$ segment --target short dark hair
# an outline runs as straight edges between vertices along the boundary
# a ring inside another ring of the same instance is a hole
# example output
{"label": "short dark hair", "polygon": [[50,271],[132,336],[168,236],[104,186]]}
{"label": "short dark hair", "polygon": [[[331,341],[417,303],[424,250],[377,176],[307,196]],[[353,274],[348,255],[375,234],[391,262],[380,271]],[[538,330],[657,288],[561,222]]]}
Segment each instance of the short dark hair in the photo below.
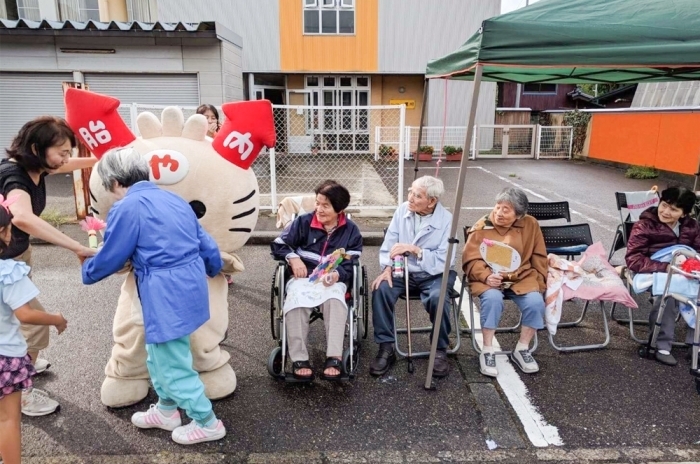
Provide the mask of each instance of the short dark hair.
{"label": "short dark hair", "polygon": [[696,201],[696,196],[694,192],[682,187],[669,187],[661,192],[660,200],[668,204],[682,209],[684,214],[688,215],[691,211]]}
{"label": "short dark hair", "polygon": [[315,195],[321,194],[327,197],[335,212],[338,213],[346,209],[350,201],[350,193],[345,187],[332,180],[326,180],[315,189]]}
{"label": "short dark hair", "polygon": [[[10,226],[12,218],[12,214],[4,207],[0,206],[0,229],[4,230],[6,227]],[[0,240],[0,254],[4,254],[10,244],[7,244],[2,240]]]}
{"label": "short dark hair", "polygon": [[213,114],[217,121],[218,123],[220,120],[218,110],[217,111],[216,107],[210,104],[202,104],[197,108],[196,113],[204,115],[204,113],[208,110],[210,110]]}
{"label": "short dark hair", "polygon": [[[10,148],[6,150],[7,156],[28,172],[37,172],[41,170],[50,168],[46,161],[46,152],[50,147],[58,145],[68,140],[74,149],[77,144],[75,135],[64,119],[53,116],[40,116],[26,123],[20,130],[11,143]],[[33,146],[37,154],[32,150]]]}

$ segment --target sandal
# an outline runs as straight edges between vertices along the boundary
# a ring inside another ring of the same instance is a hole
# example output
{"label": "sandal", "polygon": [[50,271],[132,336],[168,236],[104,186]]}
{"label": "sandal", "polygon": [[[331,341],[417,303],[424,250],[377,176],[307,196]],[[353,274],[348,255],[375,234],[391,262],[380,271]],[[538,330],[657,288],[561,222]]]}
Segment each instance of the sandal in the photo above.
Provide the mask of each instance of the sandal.
{"label": "sandal", "polygon": [[296,372],[302,369],[307,369],[312,370],[312,366],[308,360],[302,361],[296,361],[292,363],[292,374],[295,379],[300,380],[313,381],[314,377],[313,371],[310,375],[300,375]]}
{"label": "sandal", "polygon": [[[340,359],[335,358],[327,358],[325,364],[324,369],[320,376],[321,379],[329,381],[336,381],[340,380],[343,374],[342,363]],[[325,374],[325,371],[330,368],[334,368],[338,370],[338,374],[334,375],[329,375]]]}

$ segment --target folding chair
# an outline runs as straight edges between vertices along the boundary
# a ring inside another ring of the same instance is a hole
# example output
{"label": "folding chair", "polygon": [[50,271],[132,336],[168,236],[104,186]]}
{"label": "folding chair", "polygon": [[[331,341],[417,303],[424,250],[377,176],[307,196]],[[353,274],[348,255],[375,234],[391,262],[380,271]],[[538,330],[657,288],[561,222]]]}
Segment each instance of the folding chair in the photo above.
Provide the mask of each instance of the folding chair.
{"label": "folding chair", "polygon": [[[554,254],[566,256],[568,260],[584,252],[593,242],[589,224],[575,224],[573,225],[551,226],[542,226],[541,228],[546,246],[548,251]],[[549,333],[549,340],[551,345],[555,350],[564,352],[579,351],[605,348],[609,343],[610,339],[610,335],[605,307],[603,302],[599,300],[605,333],[605,339],[603,343],[597,344],[566,346],[560,346],[555,343],[553,334]],[[558,328],[568,328],[577,326],[582,322],[586,315],[590,302],[586,300],[580,316],[576,321],[558,323]]]}
{"label": "folding chair", "polygon": [[[481,354],[481,349],[478,345],[477,340],[477,334],[481,333],[481,329],[476,329],[474,316],[475,310],[474,300],[471,293],[466,273],[462,276],[459,308],[461,307],[465,291],[469,300],[470,326],[467,330],[460,327],[460,332],[470,334],[472,342],[472,346],[476,353]],[[522,322],[522,312],[518,309],[519,317],[516,325],[508,327],[499,327],[495,329],[496,333],[515,333],[520,329]],[[531,353],[535,352],[538,346],[538,336],[536,332],[533,341],[533,346]],[[514,352],[511,350],[504,350],[493,353],[496,355],[510,355]],[[465,226],[463,229],[465,244],[468,236],[468,232],[471,226]],[[504,302],[510,299],[504,296]]]}
{"label": "folding chair", "polygon": [[541,226],[547,252],[558,255],[565,256],[570,259],[584,252],[593,242],[589,225],[587,224],[575,224],[573,225],[547,226]]}
{"label": "folding chair", "polygon": [[559,202],[547,202],[529,203],[527,213],[539,221],[561,219],[565,219],[567,223],[571,223],[569,204],[566,200]]}

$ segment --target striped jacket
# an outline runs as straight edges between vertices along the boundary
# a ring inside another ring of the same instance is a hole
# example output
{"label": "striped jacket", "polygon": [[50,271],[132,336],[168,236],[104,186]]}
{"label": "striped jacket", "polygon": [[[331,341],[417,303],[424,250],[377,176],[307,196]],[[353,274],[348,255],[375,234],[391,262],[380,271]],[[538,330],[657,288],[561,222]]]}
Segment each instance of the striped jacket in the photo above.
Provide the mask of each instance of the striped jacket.
{"label": "striped jacket", "polygon": [[[328,255],[337,249],[344,248],[348,254],[359,258],[362,250],[362,237],[356,224],[347,218],[345,214],[341,213],[338,220],[338,227],[329,234],[325,230],[321,223],[317,219],[315,213],[311,212],[300,216],[287,226],[280,236],[271,243],[271,253],[275,260],[283,260],[295,257],[301,258],[306,265],[310,274],[319,263],[322,256]],[[338,268],[339,277],[342,282],[349,282],[352,277],[352,261],[343,261]]]}

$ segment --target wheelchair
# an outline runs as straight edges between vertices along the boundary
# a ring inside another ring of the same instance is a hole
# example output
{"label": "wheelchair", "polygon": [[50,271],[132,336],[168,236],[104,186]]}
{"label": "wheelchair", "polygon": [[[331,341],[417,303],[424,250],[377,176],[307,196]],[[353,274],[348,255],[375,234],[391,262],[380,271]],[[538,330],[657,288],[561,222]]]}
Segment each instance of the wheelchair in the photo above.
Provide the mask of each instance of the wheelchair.
{"label": "wheelchair", "polygon": [[[353,261],[353,272],[351,281],[346,282],[347,290],[345,297],[348,308],[348,313],[344,340],[347,345],[343,352],[342,360],[341,381],[348,381],[355,378],[359,364],[361,340],[367,338],[369,305],[368,294],[368,279],[366,270],[359,259]],[[272,377],[291,383],[308,383],[308,380],[296,379],[291,372],[287,372],[287,364],[292,365],[288,359],[285,318],[283,310],[287,280],[291,274],[285,261],[279,261],[272,277],[270,301],[270,312],[271,332],[273,340],[277,342],[277,346],[271,352],[268,359],[268,372]],[[323,318],[320,307],[314,307],[311,312],[310,323]]]}

